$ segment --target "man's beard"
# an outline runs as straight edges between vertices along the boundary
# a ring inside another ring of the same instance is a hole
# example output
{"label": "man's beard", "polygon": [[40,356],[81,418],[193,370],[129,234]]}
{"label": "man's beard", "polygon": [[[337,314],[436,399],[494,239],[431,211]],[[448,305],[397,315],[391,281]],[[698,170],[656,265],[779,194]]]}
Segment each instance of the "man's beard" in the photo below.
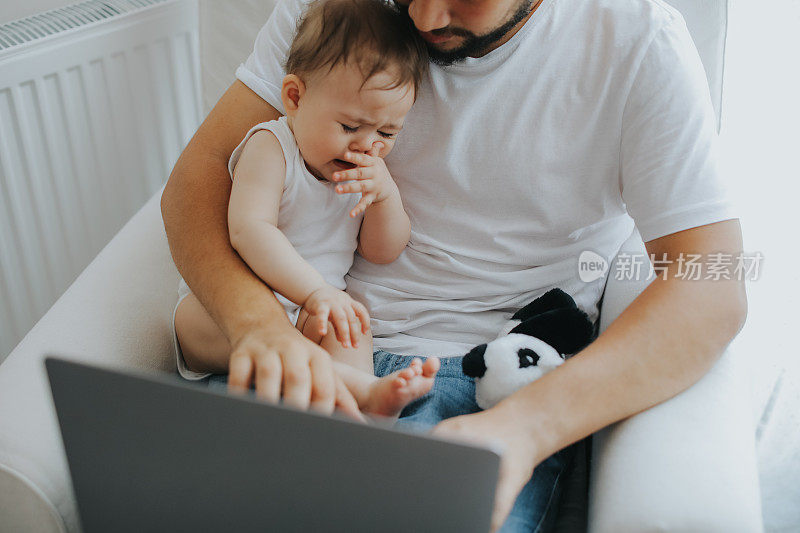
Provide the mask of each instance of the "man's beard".
{"label": "man's beard", "polygon": [[[515,26],[529,15],[533,8],[534,0],[520,0],[520,4],[514,14],[504,23],[499,27],[483,35],[477,35],[467,30],[459,28],[443,28],[429,32],[434,36],[449,35],[463,37],[464,41],[459,47],[446,51],[439,50],[432,44],[426,43],[430,60],[440,66],[448,66],[463,61],[469,57],[477,57],[481,55],[493,45],[504,38]],[[407,15],[408,7],[398,4],[398,8]]]}

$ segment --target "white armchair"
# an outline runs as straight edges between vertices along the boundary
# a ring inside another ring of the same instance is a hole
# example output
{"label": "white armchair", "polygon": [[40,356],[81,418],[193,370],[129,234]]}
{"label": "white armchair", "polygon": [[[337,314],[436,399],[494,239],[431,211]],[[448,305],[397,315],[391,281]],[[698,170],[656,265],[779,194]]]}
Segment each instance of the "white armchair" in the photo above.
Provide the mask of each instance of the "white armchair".
{"label": "white armchair", "polygon": [[[57,353],[76,360],[125,368],[175,372],[170,327],[178,275],[170,257],[159,210],[158,193],[134,216],[0,366],[0,531],[27,532],[73,532],[81,529],[43,363],[44,354]],[[593,440],[588,510],[589,528],[596,532],[643,531],[762,531],[753,424],[749,415],[749,387],[742,364],[733,353],[726,353],[703,380],[673,399],[597,433]],[[725,2],[714,0],[673,0],[686,16],[707,67],[715,103],[719,109],[722,51],[724,43]],[[611,279],[606,288],[601,316],[601,329],[607,327],[647,284]],[[636,233],[622,248],[626,252],[644,251]]]}

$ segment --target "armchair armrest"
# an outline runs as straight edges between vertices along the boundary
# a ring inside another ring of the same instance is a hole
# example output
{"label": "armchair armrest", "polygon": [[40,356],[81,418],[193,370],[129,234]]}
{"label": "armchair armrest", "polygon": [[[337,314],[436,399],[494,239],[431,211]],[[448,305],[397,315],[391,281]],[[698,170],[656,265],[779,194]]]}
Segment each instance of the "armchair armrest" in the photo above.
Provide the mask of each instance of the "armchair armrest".
{"label": "armchair armrest", "polygon": [[[750,415],[750,387],[741,361],[730,349],[698,383],[668,401],[597,432],[593,438],[590,484],[589,523],[592,532],[651,531],[757,532],[763,530],[755,446],[755,432]],[[600,328],[602,332],[634,299],[651,281],[616,281],[613,264],[604,298]],[[622,247],[621,252],[646,253],[637,231]]]}
{"label": "armchair armrest", "polygon": [[[0,525],[19,524],[23,531],[75,531],[79,529],[77,512],[60,435],[43,362],[44,356],[51,353],[82,361],[109,366],[175,371],[172,352],[171,317],[176,298],[178,275],[170,257],[159,209],[160,191],[137,213],[92,262],[0,366],[0,494]],[[5,494],[14,495],[6,501]]]}

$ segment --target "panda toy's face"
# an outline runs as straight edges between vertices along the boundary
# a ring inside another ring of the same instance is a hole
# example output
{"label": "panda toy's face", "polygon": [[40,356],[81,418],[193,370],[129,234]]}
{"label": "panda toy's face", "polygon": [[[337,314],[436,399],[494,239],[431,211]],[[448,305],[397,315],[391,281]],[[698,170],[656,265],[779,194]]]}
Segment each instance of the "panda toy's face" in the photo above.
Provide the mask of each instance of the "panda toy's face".
{"label": "panda toy's face", "polygon": [[556,288],[548,291],[515,313],[502,330],[500,337],[488,343],[477,346],[464,356],[462,364],[464,373],[475,379],[477,405],[487,410],[507,396],[562,364],[565,358],[562,354],[575,354],[590,342],[594,334],[594,327],[587,314],[578,308],[573,298],[562,290]]}
{"label": "panda toy's face", "polygon": [[479,406],[484,409],[488,409],[507,396],[562,364],[564,360],[557,350],[542,340],[528,335],[512,333],[488,343],[477,346],[464,356],[463,364],[464,372],[476,380],[476,399]]}

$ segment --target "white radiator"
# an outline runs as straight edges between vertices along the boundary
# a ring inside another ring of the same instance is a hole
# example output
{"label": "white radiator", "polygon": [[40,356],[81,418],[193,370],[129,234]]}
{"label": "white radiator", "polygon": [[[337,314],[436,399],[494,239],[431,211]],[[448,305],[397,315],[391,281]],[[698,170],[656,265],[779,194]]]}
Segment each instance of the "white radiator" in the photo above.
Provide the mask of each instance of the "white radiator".
{"label": "white radiator", "polygon": [[90,0],[0,26],[0,362],[135,211],[160,188],[200,120],[197,0]]}

